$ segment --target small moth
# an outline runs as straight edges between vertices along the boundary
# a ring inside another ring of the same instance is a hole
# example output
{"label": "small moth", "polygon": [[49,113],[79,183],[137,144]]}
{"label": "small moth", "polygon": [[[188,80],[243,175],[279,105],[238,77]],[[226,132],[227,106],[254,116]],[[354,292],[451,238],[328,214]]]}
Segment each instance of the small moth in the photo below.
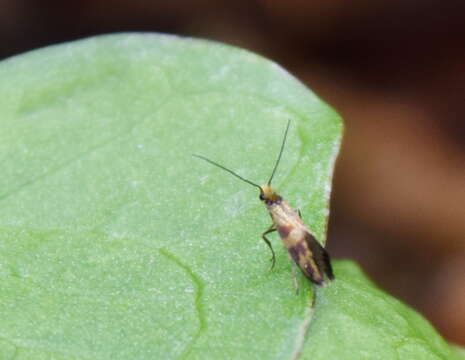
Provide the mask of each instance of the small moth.
{"label": "small moth", "polygon": [[[329,255],[316,239],[309,229],[303,222],[300,215],[300,211],[296,211],[272,188],[271,183],[283,153],[290,124],[289,120],[285,131],[279,154],[268,182],[264,185],[259,185],[251,181],[244,178],[233,171],[201,155],[193,155],[214,165],[228,172],[243,181],[258,188],[260,192],[259,198],[264,204],[272,219],[272,225],[262,234],[262,238],[271,250],[272,254],[272,270],[275,264],[275,253],[269,240],[266,235],[277,230],[293,261],[299,266],[304,275],[314,283],[318,285],[324,285],[326,278],[333,281],[334,277]],[[297,284],[294,278],[296,288]]]}

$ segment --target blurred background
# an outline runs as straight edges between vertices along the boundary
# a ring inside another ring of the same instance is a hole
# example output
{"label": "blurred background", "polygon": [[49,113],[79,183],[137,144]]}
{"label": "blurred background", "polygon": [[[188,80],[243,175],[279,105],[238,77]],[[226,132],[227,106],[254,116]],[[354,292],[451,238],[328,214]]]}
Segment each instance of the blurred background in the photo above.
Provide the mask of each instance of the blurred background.
{"label": "blurred background", "polygon": [[0,0],[0,59],[42,46],[97,34],[124,31],[157,31],[212,39],[246,48],[272,59],[288,69],[336,109],[345,118],[346,132],[335,175],[328,245],[333,257],[355,259],[379,286],[422,312],[448,340],[465,345],[465,124],[465,4],[462,0],[352,0],[238,0],[234,1],[178,0],[162,1],[150,0],[83,0],[69,1],[47,0]]}

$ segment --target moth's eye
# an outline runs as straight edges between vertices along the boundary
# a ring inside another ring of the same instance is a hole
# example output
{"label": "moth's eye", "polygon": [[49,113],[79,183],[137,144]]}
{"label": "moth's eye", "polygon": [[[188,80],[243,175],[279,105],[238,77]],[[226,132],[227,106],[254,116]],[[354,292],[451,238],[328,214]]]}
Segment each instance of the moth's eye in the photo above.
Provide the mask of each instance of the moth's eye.
{"label": "moth's eye", "polygon": [[265,197],[264,194],[260,194],[259,197],[259,199],[263,201],[264,199],[265,201]]}

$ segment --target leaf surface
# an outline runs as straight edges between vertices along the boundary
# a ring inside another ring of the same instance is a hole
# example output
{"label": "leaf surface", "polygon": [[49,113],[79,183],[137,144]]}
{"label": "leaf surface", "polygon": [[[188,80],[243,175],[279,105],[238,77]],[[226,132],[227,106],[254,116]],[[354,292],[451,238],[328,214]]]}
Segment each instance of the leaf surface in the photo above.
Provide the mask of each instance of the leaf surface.
{"label": "leaf surface", "polygon": [[273,185],[297,209],[320,241],[324,243],[332,170],[342,131],[340,116],[279,66],[250,52],[212,42],[153,34],[120,34],[99,37],[37,50],[0,63],[0,161],[3,169],[0,178],[0,353],[7,359],[287,359],[295,358],[384,359],[404,358],[451,359],[449,348],[424,320],[401,304],[375,289],[352,264],[335,262],[336,281],[318,292],[314,309],[312,286],[300,275],[301,290],[298,296],[293,291],[288,258],[277,237],[272,238],[277,252],[277,267],[269,273],[269,251],[259,236],[271,222],[258,198],[256,189],[190,155],[195,152],[216,160],[254,182],[266,183],[278,153],[286,123],[291,120],[288,142]]}

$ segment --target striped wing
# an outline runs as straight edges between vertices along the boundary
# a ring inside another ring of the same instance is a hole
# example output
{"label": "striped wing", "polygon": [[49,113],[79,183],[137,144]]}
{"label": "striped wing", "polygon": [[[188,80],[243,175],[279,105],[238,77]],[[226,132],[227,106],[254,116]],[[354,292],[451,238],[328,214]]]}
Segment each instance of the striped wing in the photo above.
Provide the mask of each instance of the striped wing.
{"label": "striped wing", "polygon": [[308,232],[305,232],[305,236],[293,246],[288,248],[290,255],[299,266],[306,277],[316,284],[322,286],[325,282],[325,277],[330,280],[334,280],[334,276],[328,252],[323,248],[313,235]]}

